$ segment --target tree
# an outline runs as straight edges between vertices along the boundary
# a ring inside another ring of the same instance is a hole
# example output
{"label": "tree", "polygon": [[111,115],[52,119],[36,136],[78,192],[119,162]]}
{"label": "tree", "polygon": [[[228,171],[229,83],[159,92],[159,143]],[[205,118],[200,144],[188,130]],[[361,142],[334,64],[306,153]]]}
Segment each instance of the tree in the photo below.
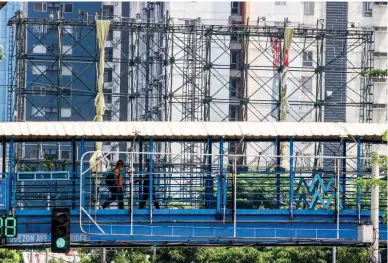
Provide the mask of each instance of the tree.
{"label": "tree", "polygon": [[368,250],[366,249],[361,248],[343,247],[337,247],[337,262],[342,263],[365,263],[368,257]]}
{"label": "tree", "polygon": [[22,257],[20,253],[16,251],[7,249],[0,249],[0,262],[3,263],[17,263],[22,262]]}

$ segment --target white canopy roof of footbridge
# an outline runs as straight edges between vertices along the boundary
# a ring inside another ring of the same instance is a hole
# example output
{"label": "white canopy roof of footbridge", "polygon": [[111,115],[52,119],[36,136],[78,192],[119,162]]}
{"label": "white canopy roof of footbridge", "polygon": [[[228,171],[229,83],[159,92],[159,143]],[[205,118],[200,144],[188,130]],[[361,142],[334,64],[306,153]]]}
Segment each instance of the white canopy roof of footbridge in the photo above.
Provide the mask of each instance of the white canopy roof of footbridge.
{"label": "white canopy roof of footbridge", "polygon": [[344,138],[348,138],[362,136],[364,141],[375,142],[381,142],[383,133],[388,129],[388,124],[352,123],[319,123],[297,122],[2,122],[0,125],[0,136],[8,140],[13,136],[14,140],[19,141],[40,141],[71,140],[72,138],[90,140],[130,141],[134,139],[137,135],[147,139],[153,136],[154,140],[173,141],[195,141],[206,140],[210,135],[215,142],[223,137],[226,140],[240,140],[243,136],[245,140],[275,140],[278,135],[281,139],[286,140],[293,136],[297,140],[310,140],[335,141]]}

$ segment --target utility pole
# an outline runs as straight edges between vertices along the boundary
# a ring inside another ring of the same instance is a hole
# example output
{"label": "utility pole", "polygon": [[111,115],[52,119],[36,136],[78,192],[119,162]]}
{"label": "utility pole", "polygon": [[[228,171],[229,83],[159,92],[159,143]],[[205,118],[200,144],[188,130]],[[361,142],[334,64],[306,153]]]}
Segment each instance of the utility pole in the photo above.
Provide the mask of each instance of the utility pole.
{"label": "utility pole", "polygon": [[106,263],[106,248],[100,248],[101,258],[101,263]]}
{"label": "utility pole", "polygon": [[336,263],[336,247],[332,247],[332,263]]}
{"label": "utility pole", "polygon": [[377,164],[373,164],[372,167],[372,173],[371,177],[372,181],[371,194],[371,219],[373,227],[373,236],[372,251],[370,260],[374,263],[378,263],[379,255],[379,185],[375,183],[379,178],[379,165]]}

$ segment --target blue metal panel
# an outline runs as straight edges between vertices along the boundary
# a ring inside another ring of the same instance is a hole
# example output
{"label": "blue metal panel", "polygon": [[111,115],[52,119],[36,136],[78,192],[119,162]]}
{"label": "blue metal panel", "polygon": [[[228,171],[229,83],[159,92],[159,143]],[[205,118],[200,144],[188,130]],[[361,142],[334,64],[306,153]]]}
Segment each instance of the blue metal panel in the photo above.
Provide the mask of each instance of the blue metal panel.
{"label": "blue metal panel", "polygon": [[[238,210],[239,221],[237,225],[236,237],[233,237],[233,223],[224,224],[214,219],[216,211],[200,210],[176,211],[156,210],[153,224],[146,223],[138,224],[134,229],[134,235],[130,234],[128,223],[113,223],[109,225],[102,226],[107,235],[96,235],[97,229],[95,225],[88,225],[88,234],[80,232],[79,223],[72,224],[72,242],[80,242],[86,244],[99,244],[137,243],[147,243],[151,245],[166,244],[173,242],[181,242],[187,244],[217,244],[230,245],[230,241],[246,244],[266,244],[270,242],[277,244],[284,242],[294,245],[301,241],[308,242],[312,244],[336,244],[343,245],[348,244],[367,245],[357,242],[357,221],[351,221],[352,216],[342,213],[339,232],[340,240],[336,239],[336,225],[332,220],[332,216],[328,216],[324,219],[323,211],[309,211],[309,215],[304,216],[295,211],[296,216],[294,222],[289,222],[289,210],[272,210],[279,215],[273,214],[257,213],[253,215],[247,214],[248,210]],[[18,236],[13,239],[8,239],[8,244],[19,244],[50,243],[50,211],[33,210],[35,211],[15,211],[19,221]],[[117,222],[128,222],[129,215],[127,211],[119,210],[110,210],[106,211],[97,211],[97,218],[102,221],[111,221],[111,218],[115,218]],[[382,240],[386,239],[386,225],[381,223],[380,228]],[[79,211],[71,210],[72,222],[76,222],[79,218]],[[136,209],[134,213],[136,222],[145,211]],[[199,220],[206,219],[208,214],[213,219],[212,223]],[[369,213],[362,215],[362,220],[368,220]],[[84,225],[91,222],[86,217],[83,221]],[[306,220],[314,221],[314,224],[305,224]],[[334,211],[326,211],[326,214],[333,215]],[[171,221],[172,215],[176,222]]]}

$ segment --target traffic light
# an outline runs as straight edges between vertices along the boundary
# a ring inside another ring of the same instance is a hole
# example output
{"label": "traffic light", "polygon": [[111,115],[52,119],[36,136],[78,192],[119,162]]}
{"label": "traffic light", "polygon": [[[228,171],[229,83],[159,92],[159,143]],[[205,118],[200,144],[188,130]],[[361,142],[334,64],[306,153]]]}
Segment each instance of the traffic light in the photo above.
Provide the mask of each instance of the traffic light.
{"label": "traffic light", "polygon": [[52,208],[51,233],[51,251],[54,253],[68,253],[70,250],[70,209],[66,208]]}

